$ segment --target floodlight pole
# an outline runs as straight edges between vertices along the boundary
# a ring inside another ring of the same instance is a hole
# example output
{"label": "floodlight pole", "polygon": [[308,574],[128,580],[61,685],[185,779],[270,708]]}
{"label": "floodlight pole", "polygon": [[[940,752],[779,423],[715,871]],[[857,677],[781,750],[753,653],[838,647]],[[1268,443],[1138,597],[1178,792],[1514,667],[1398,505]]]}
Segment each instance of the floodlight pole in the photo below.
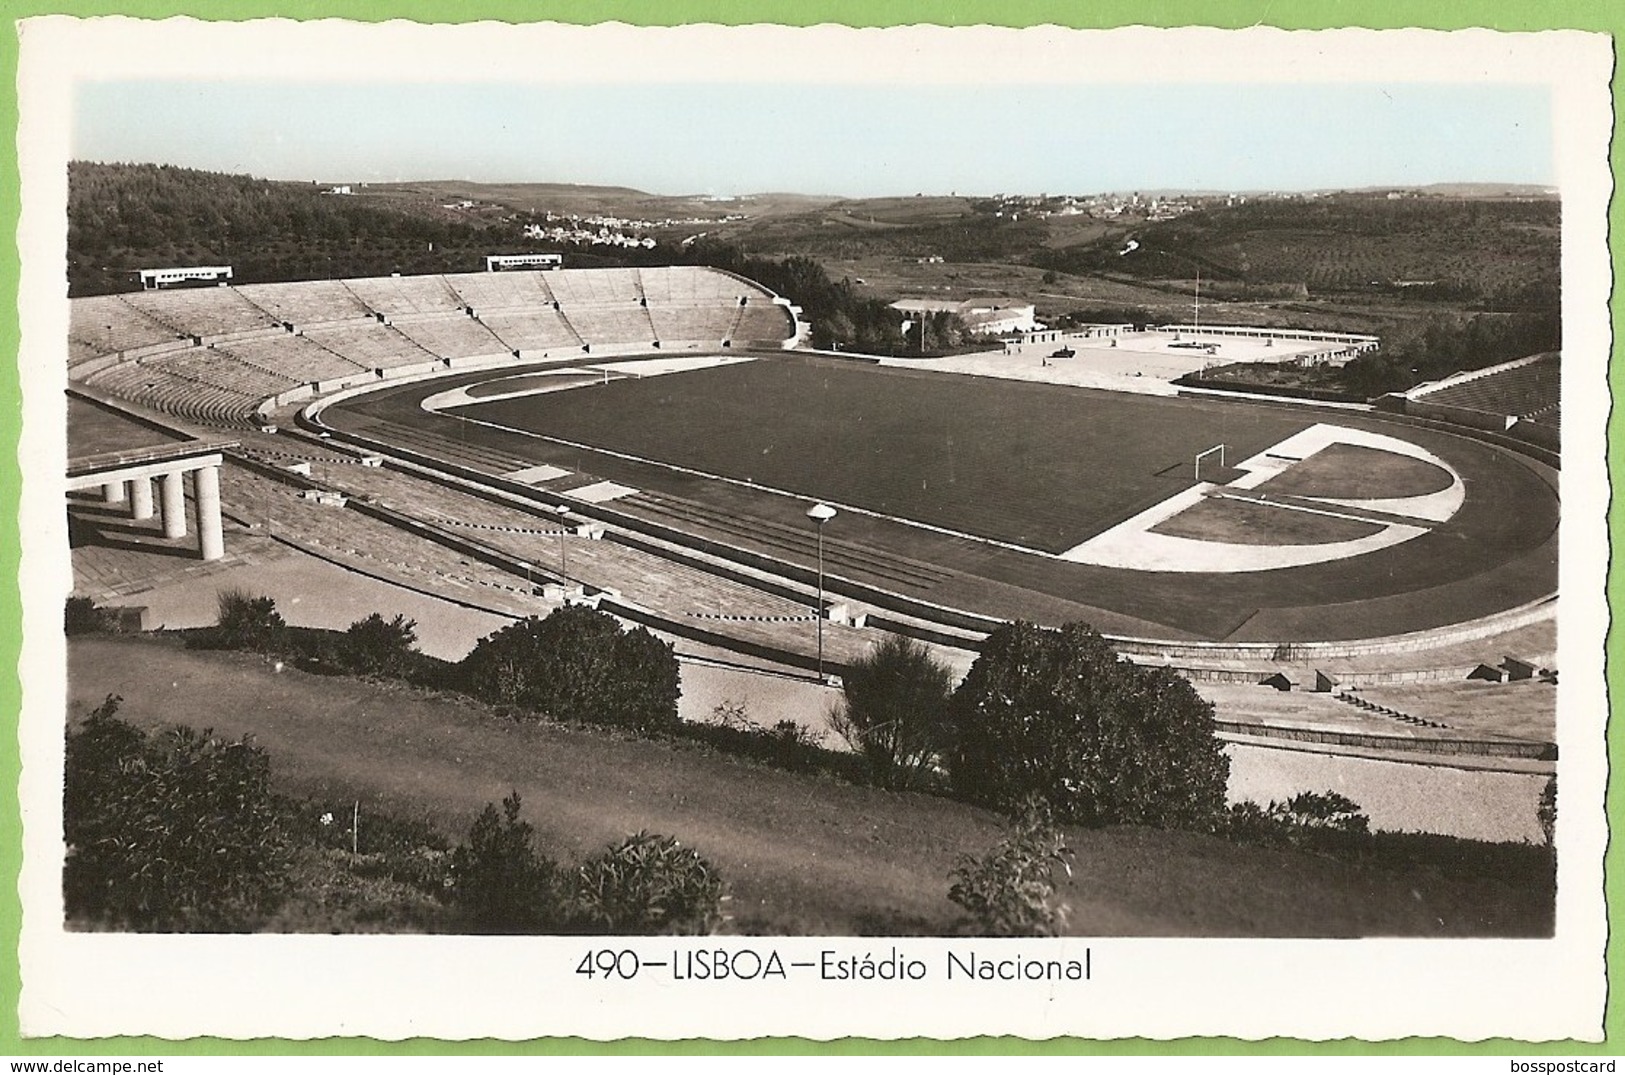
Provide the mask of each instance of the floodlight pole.
{"label": "floodlight pole", "polygon": [[805,513],[816,523],[818,568],[817,575],[818,597],[815,613],[817,628],[817,665],[818,677],[821,683],[824,679],[823,649],[824,589],[823,525],[837,514],[836,509],[820,502],[811,508]]}

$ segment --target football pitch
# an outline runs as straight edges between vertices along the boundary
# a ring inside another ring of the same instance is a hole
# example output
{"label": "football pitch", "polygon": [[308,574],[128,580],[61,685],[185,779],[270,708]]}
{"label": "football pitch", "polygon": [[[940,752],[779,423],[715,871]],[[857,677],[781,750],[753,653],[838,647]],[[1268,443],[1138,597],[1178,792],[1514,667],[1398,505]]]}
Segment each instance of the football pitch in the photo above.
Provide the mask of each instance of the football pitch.
{"label": "football pitch", "polygon": [[1248,458],[1313,423],[1308,417],[1268,408],[1140,396],[814,360],[772,359],[600,384],[461,407],[452,413],[513,430],[533,433],[1005,543],[1058,554],[1192,484],[1195,454],[1222,443],[1228,459]]}

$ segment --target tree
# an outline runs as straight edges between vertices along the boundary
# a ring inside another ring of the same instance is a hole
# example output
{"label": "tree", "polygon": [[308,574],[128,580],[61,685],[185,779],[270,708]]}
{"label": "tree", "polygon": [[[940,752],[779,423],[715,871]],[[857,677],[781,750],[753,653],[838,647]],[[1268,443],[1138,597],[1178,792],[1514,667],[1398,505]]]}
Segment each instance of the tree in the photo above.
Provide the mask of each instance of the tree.
{"label": "tree", "polygon": [[953,787],[964,798],[1003,810],[1013,810],[1030,794],[1044,798],[1062,822],[1206,828],[1224,811],[1228,763],[1213,732],[1211,704],[1201,699],[1186,681],[1167,669],[1142,668],[1120,658],[1092,627],[1077,623],[1055,630],[1017,622],[995,630],[952,700],[954,737],[948,763]]}
{"label": "tree", "polygon": [[467,692],[486,701],[511,705],[564,720],[583,720],[617,724],[646,732],[669,728],[678,723],[679,671],[672,647],[640,627],[626,633],[612,616],[584,606],[564,605],[544,618],[530,617],[482,639],[458,667],[458,678]]}
{"label": "tree", "polygon": [[924,644],[902,635],[888,635],[864,656],[851,663],[843,675],[843,696],[831,713],[831,721],[837,732],[868,760],[875,783],[890,790],[921,787],[931,773],[938,751],[945,745],[953,673],[933,656]]}

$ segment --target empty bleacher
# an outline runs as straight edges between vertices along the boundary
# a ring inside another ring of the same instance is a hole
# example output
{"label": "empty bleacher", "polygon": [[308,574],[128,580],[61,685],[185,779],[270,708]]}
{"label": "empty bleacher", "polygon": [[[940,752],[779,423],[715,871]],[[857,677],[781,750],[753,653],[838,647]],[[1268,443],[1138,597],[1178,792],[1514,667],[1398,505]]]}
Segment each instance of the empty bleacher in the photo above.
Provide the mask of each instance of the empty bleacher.
{"label": "empty bleacher", "polygon": [[[601,269],[380,278],[169,290],[76,299],[70,304],[69,373],[111,393],[195,420],[240,425],[249,422],[259,402],[295,387],[350,378],[365,371],[415,367],[447,359],[497,355],[575,352],[601,344],[610,349],[652,348],[664,342],[718,346],[724,341],[784,341],[793,337],[795,325],[767,291],[729,274],[695,266]],[[1556,413],[1541,412],[1539,420],[1556,422]],[[119,355],[123,359],[103,369],[103,362]]]}
{"label": "empty bleacher", "polygon": [[736,340],[783,340],[793,334],[789,312],[783,307],[764,300],[757,300],[741,307],[739,319],[734,328],[732,338]]}
{"label": "empty bleacher", "polygon": [[630,302],[613,306],[599,305],[564,306],[564,311],[570,323],[586,342],[613,346],[636,345],[653,345],[653,331],[647,311],[640,305]]}
{"label": "empty bleacher", "polygon": [[76,299],[70,305],[69,339],[88,348],[98,355],[116,353],[176,342],[188,336],[179,328],[159,320],[127,302],[124,296],[110,295]]}
{"label": "empty bleacher", "polygon": [[434,275],[367,278],[344,281],[345,285],[367,309],[389,317],[458,311],[463,304],[459,295],[452,290],[445,277]]}
{"label": "empty bleacher", "polygon": [[462,314],[395,320],[392,326],[427,351],[442,357],[457,358],[481,355],[490,355],[512,350],[480,321]]}
{"label": "empty bleacher", "polygon": [[351,376],[367,368],[303,336],[286,333],[280,336],[232,341],[216,345],[214,350],[255,366],[285,375],[297,383],[313,383]]}
{"label": "empty bleacher", "polygon": [[546,351],[579,349],[583,343],[582,337],[558,311],[546,306],[534,310],[500,312],[487,315],[482,314],[480,319],[492,335],[503,344],[503,349],[511,351]]}
{"label": "empty bleacher", "polygon": [[1512,368],[1495,370],[1434,390],[1418,394],[1416,398],[1425,402],[1509,417],[1542,417],[1556,414],[1560,401],[1560,356],[1554,353]]}
{"label": "empty bleacher", "polygon": [[458,274],[445,277],[448,283],[462,298],[465,305],[482,314],[488,310],[527,309],[550,302],[549,294],[538,281],[543,272],[509,272]]}
{"label": "empty bleacher", "polygon": [[306,332],[306,338],[364,367],[382,369],[431,361],[437,357],[392,327],[375,322],[359,322],[344,325],[313,328]]}
{"label": "empty bleacher", "polygon": [[366,317],[370,311],[342,281],[308,281],[297,283],[256,284],[236,288],[237,292],[278,320],[301,326],[349,320]]}
{"label": "empty bleacher", "polygon": [[279,321],[229,286],[132,293],[124,297],[128,303],[157,320],[198,337],[207,338],[281,327]]}
{"label": "empty bleacher", "polygon": [[665,341],[702,341],[717,343],[728,338],[738,315],[736,309],[730,306],[714,304],[704,305],[662,305],[651,302],[648,312],[653,322],[656,338]]}

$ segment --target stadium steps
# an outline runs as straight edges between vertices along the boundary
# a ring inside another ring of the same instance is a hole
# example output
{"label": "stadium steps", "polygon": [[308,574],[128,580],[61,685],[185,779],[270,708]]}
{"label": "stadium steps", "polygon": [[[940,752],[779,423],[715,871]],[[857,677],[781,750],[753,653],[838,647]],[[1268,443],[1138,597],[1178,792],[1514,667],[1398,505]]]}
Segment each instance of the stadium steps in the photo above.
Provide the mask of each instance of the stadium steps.
{"label": "stadium steps", "polygon": [[1419,728],[1440,729],[1448,730],[1450,726],[1445,724],[1416,717],[1402,711],[1371,702],[1349,691],[1339,691],[1333,694],[1334,699],[1362,710]]}
{"label": "stadium steps", "polygon": [[[636,506],[680,529],[688,530],[698,527],[741,540],[749,544],[764,545],[811,559],[817,556],[816,532],[757,517],[729,517],[669,495],[641,491],[618,502],[623,506]],[[955,573],[932,565],[846,542],[825,540],[824,557],[827,568],[847,567],[894,582],[925,589],[953,577]]]}

